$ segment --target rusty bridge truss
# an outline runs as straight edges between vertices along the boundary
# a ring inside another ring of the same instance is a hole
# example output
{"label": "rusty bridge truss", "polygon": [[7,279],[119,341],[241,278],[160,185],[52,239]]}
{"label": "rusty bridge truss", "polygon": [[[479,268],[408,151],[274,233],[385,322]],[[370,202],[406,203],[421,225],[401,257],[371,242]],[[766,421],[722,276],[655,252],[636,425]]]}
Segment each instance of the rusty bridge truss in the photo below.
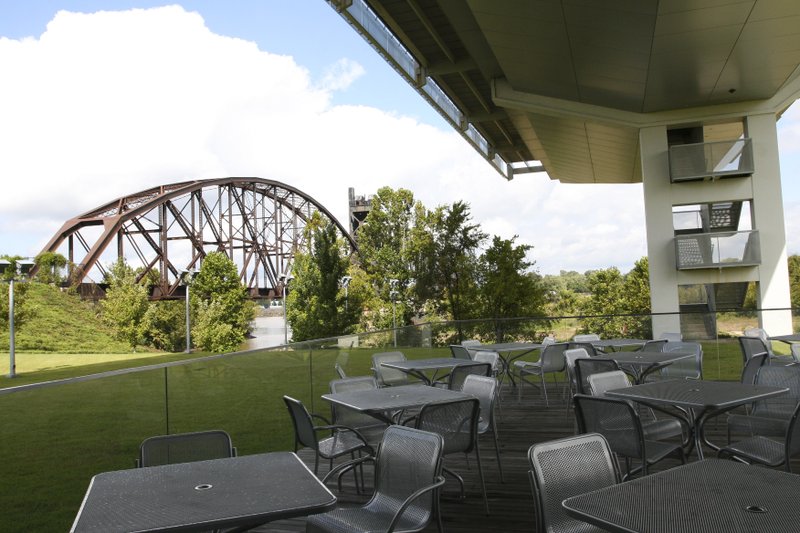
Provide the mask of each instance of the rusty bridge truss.
{"label": "rusty bridge truss", "polygon": [[279,182],[257,178],[232,177],[219,179],[190,181],[160,186],[119,198],[66,222],[42,251],[61,252],[69,261],[69,283],[73,286],[84,286],[102,283],[108,266],[122,257],[134,269],[140,268],[140,278],[156,274],[159,281],[152,291],[152,299],[171,299],[184,294],[182,283],[184,272],[199,269],[206,254],[213,251],[223,251],[238,267],[241,281],[247,288],[251,297],[280,297],[284,277],[290,273],[295,252],[307,250],[304,233],[305,225],[316,211],[335,224],[352,249],[356,249],[354,240],[332,214],[314,199],[295,188]]}

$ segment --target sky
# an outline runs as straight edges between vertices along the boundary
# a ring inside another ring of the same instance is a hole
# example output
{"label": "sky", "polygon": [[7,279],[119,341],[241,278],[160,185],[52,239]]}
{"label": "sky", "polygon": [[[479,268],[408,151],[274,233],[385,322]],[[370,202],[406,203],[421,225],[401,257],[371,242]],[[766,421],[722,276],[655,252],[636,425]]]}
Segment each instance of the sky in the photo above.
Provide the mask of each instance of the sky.
{"label": "sky", "polygon": [[[324,0],[186,0],[179,2],[104,0],[0,0],[0,254],[35,256],[65,221],[121,196],[157,185],[196,179],[251,176],[279,181],[300,189],[324,205],[347,226],[349,186],[359,195],[374,194],[379,187],[407,188],[429,208],[462,200],[470,205],[473,219],[486,233],[533,246],[529,256],[541,274],[615,267],[626,273],[646,251],[642,185],[565,185],[537,172],[506,181],[455,132]],[[800,253],[800,185],[795,177],[800,169],[800,106],[794,105],[778,122],[788,253]]]}

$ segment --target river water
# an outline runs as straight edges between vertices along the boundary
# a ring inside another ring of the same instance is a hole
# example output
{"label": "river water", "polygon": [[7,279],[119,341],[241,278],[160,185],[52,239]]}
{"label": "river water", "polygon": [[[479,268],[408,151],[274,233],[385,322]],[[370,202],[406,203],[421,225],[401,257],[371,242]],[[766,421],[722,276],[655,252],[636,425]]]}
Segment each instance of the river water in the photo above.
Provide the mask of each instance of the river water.
{"label": "river water", "polygon": [[[254,327],[251,332],[252,338],[247,339],[242,350],[250,350],[278,346],[284,344],[285,335],[284,328],[284,321],[282,316],[259,316],[254,319]],[[290,328],[288,332],[288,337],[291,342],[292,333]]]}

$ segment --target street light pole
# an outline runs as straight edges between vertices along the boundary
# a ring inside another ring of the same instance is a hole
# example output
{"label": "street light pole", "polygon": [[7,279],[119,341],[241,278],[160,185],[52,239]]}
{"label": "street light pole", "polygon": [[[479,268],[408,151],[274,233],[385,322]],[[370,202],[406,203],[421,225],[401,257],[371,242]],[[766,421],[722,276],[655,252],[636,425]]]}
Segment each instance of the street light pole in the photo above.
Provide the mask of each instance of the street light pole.
{"label": "street light pole", "polygon": [[343,276],[341,279],[341,284],[345,291],[345,313],[349,312],[348,311],[348,290],[349,284],[353,277],[349,276]]}
{"label": "street light pole", "polygon": [[14,277],[12,277],[9,282],[9,326],[10,330],[9,335],[10,365],[10,369],[8,377],[12,378],[16,376],[15,369],[15,339],[14,310],[15,303],[14,300]]}
{"label": "street light pole", "polygon": [[289,283],[293,278],[292,276],[282,275],[279,278],[279,280],[282,284],[282,300],[283,308],[284,330],[284,345],[288,345],[288,329],[289,329],[287,317],[287,303],[286,299],[287,289]]}
{"label": "street light pole", "polygon": [[186,331],[185,338],[186,340],[185,353],[191,353],[191,328],[190,305],[190,286],[197,272],[193,269],[190,269],[181,271],[181,278],[185,287],[185,325]]}
{"label": "street light pole", "polygon": [[400,280],[394,279],[389,279],[390,287],[390,292],[389,296],[392,301],[393,317],[393,343],[395,348],[397,345],[397,338],[396,315],[396,300],[399,293],[395,290]]}

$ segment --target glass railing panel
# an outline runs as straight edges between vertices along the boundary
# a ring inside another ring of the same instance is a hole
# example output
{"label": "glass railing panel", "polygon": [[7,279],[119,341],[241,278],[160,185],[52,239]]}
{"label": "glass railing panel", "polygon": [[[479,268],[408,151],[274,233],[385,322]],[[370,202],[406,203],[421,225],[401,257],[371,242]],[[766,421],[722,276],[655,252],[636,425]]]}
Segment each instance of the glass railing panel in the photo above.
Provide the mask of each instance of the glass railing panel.
{"label": "glass railing panel", "polygon": [[676,267],[680,270],[708,268],[716,268],[750,266],[761,264],[759,235],[757,229],[752,231],[703,233],[675,236]]}
{"label": "glass railing panel", "polygon": [[66,531],[70,528],[92,476],[100,472],[134,467],[142,437],[164,433],[166,428],[164,369],[158,369],[83,381],[77,380],[64,384],[28,388],[17,392],[0,394],[0,439],[3,443],[3,472],[0,484],[0,523],[4,532]]}
{"label": "glass railing panel", "polygon": [[752,144],[749,138],[724,141],[678,145],[670,146],[669,151],[670,172],[671,182],[698,180],[708,178],[747,176],[753,174]]}

